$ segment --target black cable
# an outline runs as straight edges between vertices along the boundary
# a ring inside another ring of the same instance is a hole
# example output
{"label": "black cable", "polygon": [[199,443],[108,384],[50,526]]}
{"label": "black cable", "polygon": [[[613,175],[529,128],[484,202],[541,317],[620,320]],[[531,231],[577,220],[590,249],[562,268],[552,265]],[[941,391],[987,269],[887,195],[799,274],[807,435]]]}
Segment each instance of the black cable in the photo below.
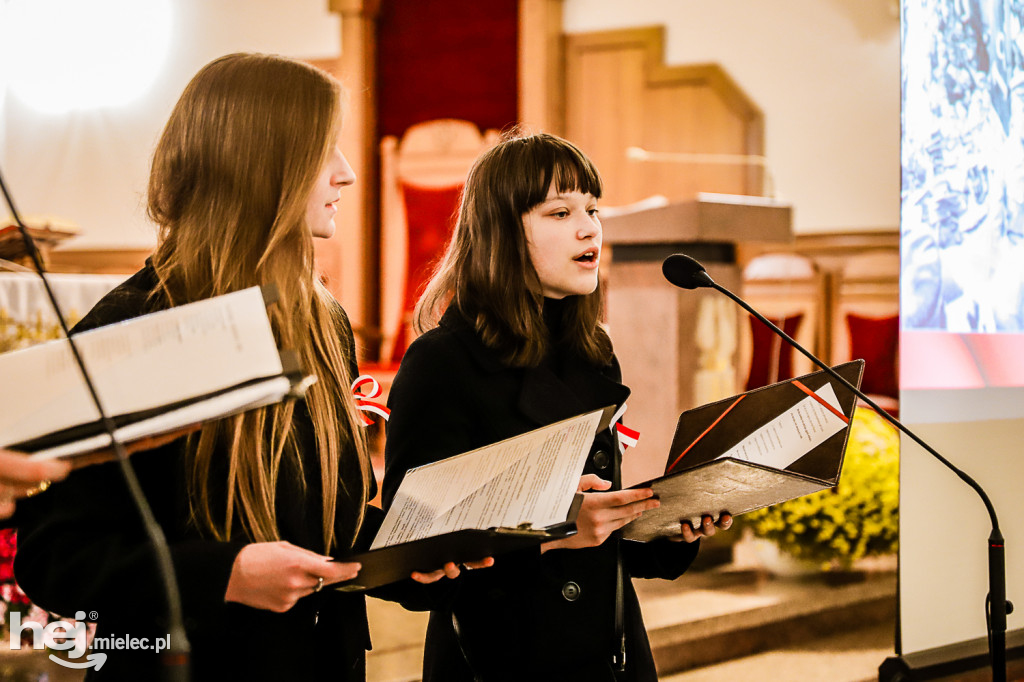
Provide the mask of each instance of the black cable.
{"label": "black cable", "polygon": [[156,521],[129,460],[128,453],[116,436],[114,423],[105,412],[94,385],[47,278],[41,258],[32,238],[16,209],[8,188],[0,171],[0,187],[36,271],[43,283],[46,293],[94,404],[100,416],[100,421],[109,437],[121,471],[129,490],[132,499],[139,513],[157,559],[158,570],[162,580],[167,603],[169,630],[169,647],[162,657],[167,674],[165,679],[186,682],[189,676],[188,671],[190,649],[183,623],[180,595],[168,545],[162,529]]}

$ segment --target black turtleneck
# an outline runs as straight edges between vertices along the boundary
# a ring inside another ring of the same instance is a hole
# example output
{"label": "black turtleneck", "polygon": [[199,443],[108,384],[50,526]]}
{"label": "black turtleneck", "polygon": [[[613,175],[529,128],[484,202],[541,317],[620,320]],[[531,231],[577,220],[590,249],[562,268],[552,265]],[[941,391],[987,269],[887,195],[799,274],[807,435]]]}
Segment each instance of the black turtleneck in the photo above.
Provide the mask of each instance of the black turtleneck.
{"label": "black turtleneck", "polygon": [[548,365],[558,375],[564,364],[568,350],[565,337],[566,315],[569,305],[570,297],[559,299],[546,297],[543,300],[542,316],[547,332],[549,345],[542,364]]}

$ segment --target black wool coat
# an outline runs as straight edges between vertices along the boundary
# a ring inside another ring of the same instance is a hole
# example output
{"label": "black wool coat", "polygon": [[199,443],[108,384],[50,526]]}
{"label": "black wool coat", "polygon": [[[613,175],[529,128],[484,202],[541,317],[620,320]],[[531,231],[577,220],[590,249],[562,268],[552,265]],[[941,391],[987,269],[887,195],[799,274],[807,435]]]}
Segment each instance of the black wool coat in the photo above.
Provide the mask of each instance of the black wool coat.
{"label": "black wool coat", "polygon": [[[156,519],[166,536],[180,590],[187,634],[192,647],[192,682],[207,680],[363,680],[368,636],[364,596],[327,590],[300,600],[289,612],[279,614],[223,600],[235,557],[249,541],[240,527],[233,531],[231,542],[214,541],[199,531],[189,516],[183,438],[157,449],[132,455],[131,461]],[[92,613],[97,625],[96,637],[166,637],[166,602],[154,559],[137,512],[115,462],[80,469],[44,493],[18,504],[18,549],[15,567],[17,580],[34,603],[71,619],[77,610]],[[323,554],[319,465],[310,419],[303,401],[296,404],[297,435],[308,487],[305,495],[296,465],[284,466],[278,485],[278,525],[284,540]],[[149,265],[102,299],[75,329],[80,331],[128,319],[161,307],[148,299],[158,280]],[[90,669],[90,680],[160,680],[153,651],[107,650],[107,660],[98,672]],[[350,536],[345,515],[340,513],[336,527],[343,537]],[[225,480],[224,472],[211,471],[211,480]],[[224,500],[213,498],[213,509],[223,508]],[[346,319],[342,332],[352,337]],[[349,504],[339,497],[339,508]]]}
{"label": "black wool coat", "polygon": [[[614,536],[597,548],[551,550],[541,555],[539,549],[498,556],[492,568],[464,572],[458,579],[413,590],[398,598],[410,609],[431,610],[424,663],[424,682],[472,680],[657,680],[638,601],[629,577],[674,579],[684,572],[696,555],[699,545],[662,540],[649,543],[622,541]],[[391,413],[387,434],[383,496],[387,509],[406,470],[486,445],[607,405],[621,406],[630,392],[621,382],[617,361],[599,368],[571,353],[557,350],[537,368],[511,368],[484,344],[461,314],[450,307],[437,326],[410,344],[388,396]],[[625,672],[612,672],[611,655],[618,650],[614,628],[616,553],[620,544],[624,565],[624,614],[627,649]],[[605,429],[595,439],[584,470],[611,481],[621,460],[612,431]],[[559,303],[548,300],[545,316]]]}

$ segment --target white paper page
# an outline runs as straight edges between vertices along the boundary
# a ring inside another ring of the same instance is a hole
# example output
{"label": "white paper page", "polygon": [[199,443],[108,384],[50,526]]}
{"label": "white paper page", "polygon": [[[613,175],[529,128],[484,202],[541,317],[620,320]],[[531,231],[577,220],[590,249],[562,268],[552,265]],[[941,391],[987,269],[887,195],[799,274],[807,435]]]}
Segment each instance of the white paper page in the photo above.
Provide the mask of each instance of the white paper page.
{"label": "white paper page", "polygon": [[[288,377],[278,376],[161,414],[114,430],[119,442],[126,443],[148,436],[165,433],[213,418],[221,418],[280,401],[293,390]],[[91,452],[109,446],[111,438],[104,433],[32,453],[32,459],[53,459]]]}
{"label": "white paper page", "polygon": [[598,411],[568,420],[492,445],[411,470],[405,476],[371,549],[468,528],[515,527],[527,522],[539,528],[566,520],[602,412]]}
{"label": "white paper page", "polygon": [[[111,416],[153,408],[226,388],[250,380],[282,373],[282,366],[260,290],[256,287],[174,308],[74,336],[107,413]],[[0,446],[15,443],[99,418],[66,340],[59,340],[0,355]]]}
{"label": "white paper page", "polygon": [[[784,469],[845,427],[847,423],[809,396],[756,431],[718,458],[728,457],[777,468]],[[816,394],[842,413],[841,407],[830,383],[826,383]]]}

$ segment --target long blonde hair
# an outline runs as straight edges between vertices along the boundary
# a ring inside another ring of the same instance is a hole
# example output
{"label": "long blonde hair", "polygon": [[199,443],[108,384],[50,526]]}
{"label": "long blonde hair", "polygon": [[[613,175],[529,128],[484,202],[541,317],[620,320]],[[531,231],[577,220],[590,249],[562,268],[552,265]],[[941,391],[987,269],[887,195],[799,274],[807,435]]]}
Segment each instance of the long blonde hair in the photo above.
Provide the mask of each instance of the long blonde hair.
{"label": "long blonde hair", "polygon": [[[152,259],[160,284],[157,292],[172,306],[257,285],[276,285],[280,300],[267,309],[280,348],[296,350],[305,368],[319,379],[305,397],[312,422],[319,459],[324,549],[351,545],[361,524],[372,480],[365,442],[350,392],[352,348],[346,343],[344,312],[314,275],[312,236],[304,215],[317,176],[335,142],[341,118],[341,86],[327,74],[301,62],[269,55],[233,54],[212,61],[193,78],[176,104],[155,151],[148,189],[148,214],[160,227],[158,246]],[[280,540],[276,511],[279,474],[289,457],[306,484],[295,428],[295,406],[290,401],[205,425],[187,444],[189,494],[193,520],[217,539],[230,539],[236,522],[255,541]],[[337,515],[347,522],[344,537],[336,537]],[[210,472],[227,472],[223,490]],[[339,485],[346,495],[344,509],[337,509]],[[225,506],[214,509],[211,500],[224,496]]]}
{"label": "long blonde hair", "polygon": [[551,134],[518,136],[514,133],[480,156],[468,174],[454,231],[445,253],[415,308],[414,321],[419,332],[435,326],[443,309],[451,302],[474,326],[486,345],[498,351],[508,365],[515,366],[537,366],[553,341],[565,343],[596,366],[612,361],[612,345],[600,322],[604,294],[600,287],[589,295],[569,297],[562,309],[563,339],[550,339],[542,314],[543,299],[540,282],[529,255],[522,216],[544,201],[553,182],[560,193],[575,190],[600,198],[603,190],[600,174],[589,158],[574,144]]}

